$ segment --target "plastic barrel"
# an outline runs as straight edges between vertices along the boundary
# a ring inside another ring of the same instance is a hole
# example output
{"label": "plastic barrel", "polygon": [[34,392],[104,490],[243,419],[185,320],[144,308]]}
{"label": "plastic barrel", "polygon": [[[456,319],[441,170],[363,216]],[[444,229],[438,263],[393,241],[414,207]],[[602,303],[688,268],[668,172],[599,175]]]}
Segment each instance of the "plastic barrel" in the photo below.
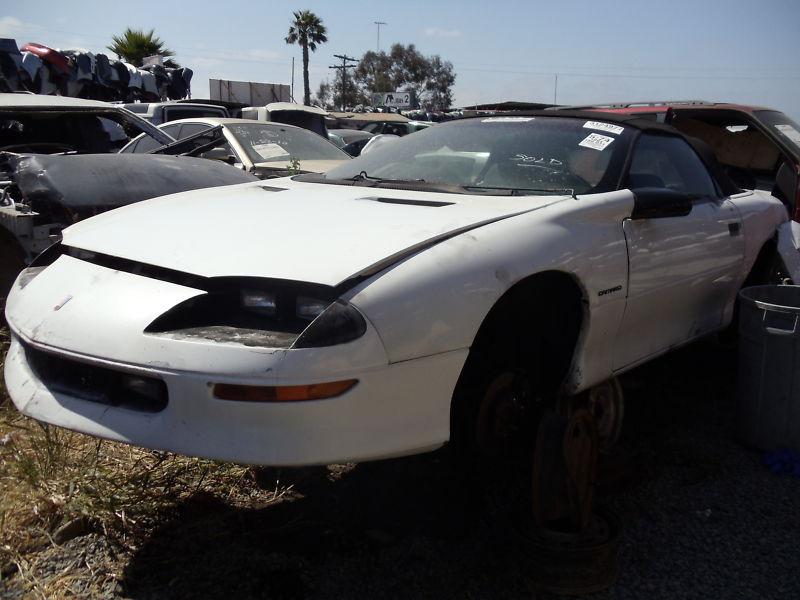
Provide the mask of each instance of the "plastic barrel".
{"label": "plastic barrel", "polygon": [[780,448],[800,449],[800,286],[784,286],[769,285],[746,288],[740,291],[739,358],[737,413],[737,432],[742,441],[751,446],[768,451]]}

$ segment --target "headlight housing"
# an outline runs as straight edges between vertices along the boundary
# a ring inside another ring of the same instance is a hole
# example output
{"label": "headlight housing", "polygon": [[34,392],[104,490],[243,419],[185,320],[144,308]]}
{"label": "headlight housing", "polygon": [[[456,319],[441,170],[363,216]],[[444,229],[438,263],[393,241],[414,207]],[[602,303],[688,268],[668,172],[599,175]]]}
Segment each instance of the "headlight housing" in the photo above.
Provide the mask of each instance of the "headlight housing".
{"label": "headlight housing", "polygon": [[359,311],[350,304],[341,300],[336,300],[323,311],[301,334],[294,344],[292,348],[310,348],[331,346],[345,343],[363,336],[366,331],[366,321]]}
{"label": "headlight housing", "polygon": [[256,346],[290,348],[305,348],[329,346],[349,342],[366,333],[366,321],[355,308],[343,301],[335,299],[335,291],[310,284],[281,285],[268,281],[260,283],[252,280],[241,286],[229,280],[220,286],[213,286],[208,292],[182,302],[153,321],[146,329],[146,333],[162,333],[185,338],[200,338],[221,343],[237,343]]}

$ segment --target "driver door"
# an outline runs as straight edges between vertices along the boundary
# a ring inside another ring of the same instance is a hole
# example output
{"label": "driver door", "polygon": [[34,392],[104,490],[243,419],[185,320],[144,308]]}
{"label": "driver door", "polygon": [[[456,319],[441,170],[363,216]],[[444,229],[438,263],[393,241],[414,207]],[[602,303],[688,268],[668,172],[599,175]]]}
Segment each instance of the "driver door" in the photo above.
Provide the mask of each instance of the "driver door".
{"label": "driver door", "polygon": [[744,252],[741,218],[735,206],[726,197],[720,197],[715,183],[697,154],[681,137],[643,133],[636,144],[628,176],[628,188],[666,188],[691,195],[694,199],[689,215],[624,220],[623,227],[629,258],[629,273],[626,308],[614,348],[613,366],[616,371],[631,366],[698,336],[720,328],[723,324],[725,306],[736,291]]}

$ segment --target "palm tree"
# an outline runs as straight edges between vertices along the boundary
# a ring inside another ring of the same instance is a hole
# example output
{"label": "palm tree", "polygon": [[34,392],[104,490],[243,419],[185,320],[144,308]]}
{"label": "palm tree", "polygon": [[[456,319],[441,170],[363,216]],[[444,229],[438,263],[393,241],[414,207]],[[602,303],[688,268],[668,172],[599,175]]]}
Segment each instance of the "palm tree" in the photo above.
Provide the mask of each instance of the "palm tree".
{"label": "palm tree", "polygon": [[308,10],[293,12],[294,19],[291,23],[288,34],[285,40],[287,44],[299,44],[303,50],[304,105],[311,105],[308,67],[309,61],[309,49],[314,52],[319,44],[327,42],[326,29],[320,18]]}
{"label": "palm tree", "polygon": [[[174,52],[164,47],[164,42],[154,35],[154,28],[147,32],[141,29],[135,30],[128,27],[121,36],[112,36],[113,44],[106,47],[112,52],[116,54],[119,58],[141,68],[144,57],[155,55],[166,57],[175,56]],[[169,67],[178,67],[179,65],[173,61],[167,59],[164,64]]]}

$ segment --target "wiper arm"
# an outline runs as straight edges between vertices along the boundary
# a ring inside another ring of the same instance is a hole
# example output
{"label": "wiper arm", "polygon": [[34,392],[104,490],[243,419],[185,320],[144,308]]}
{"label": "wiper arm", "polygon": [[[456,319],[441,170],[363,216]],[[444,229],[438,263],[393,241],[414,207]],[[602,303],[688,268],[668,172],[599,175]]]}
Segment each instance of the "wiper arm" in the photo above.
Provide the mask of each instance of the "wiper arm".
{"label": "wiper arm", "polygon": [[362,171],[354,176],[349,178],[345,178],[344,180],[357,182],[358,181],[366,181],[378,183],[425,183],[425,179],[393,179],[370,176],[364,171]]}
{"label": "wiper arm", "polygon": [[574,190],[570,188],[558,189],[517,188],[512,187],[490,186],[461,186],[466,190],[470,191],[475,190],[481,192],[485,192],[499,190],[510,196],[519,196],[530,195],[538,193],[559,194],[569,195],[573,197],[576,197]]}

